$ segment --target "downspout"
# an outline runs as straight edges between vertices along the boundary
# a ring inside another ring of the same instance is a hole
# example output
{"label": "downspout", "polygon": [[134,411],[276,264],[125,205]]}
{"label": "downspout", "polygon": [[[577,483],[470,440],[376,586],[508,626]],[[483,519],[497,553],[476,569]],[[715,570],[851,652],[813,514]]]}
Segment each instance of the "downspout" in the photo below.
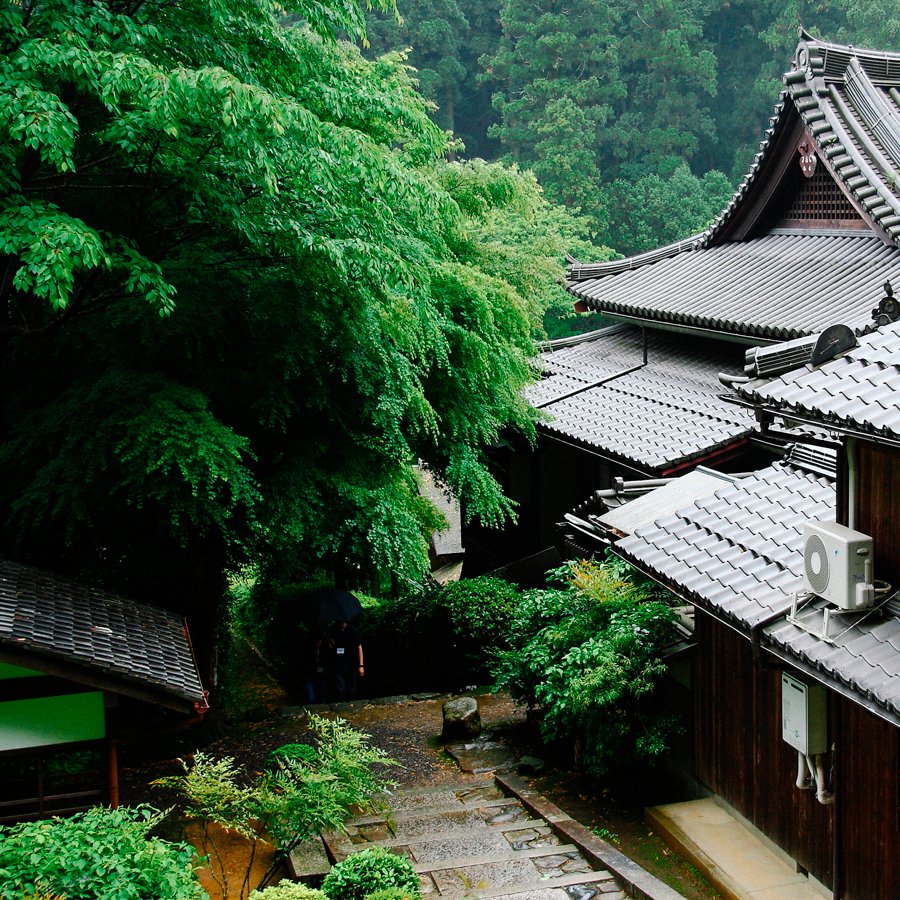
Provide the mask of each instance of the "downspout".
{"label": "downspout", "polygon": [[856,530],[858,517],[858,451],[857,438],[848,435],[846,442],[847,482],[847,526],[851,529]]}

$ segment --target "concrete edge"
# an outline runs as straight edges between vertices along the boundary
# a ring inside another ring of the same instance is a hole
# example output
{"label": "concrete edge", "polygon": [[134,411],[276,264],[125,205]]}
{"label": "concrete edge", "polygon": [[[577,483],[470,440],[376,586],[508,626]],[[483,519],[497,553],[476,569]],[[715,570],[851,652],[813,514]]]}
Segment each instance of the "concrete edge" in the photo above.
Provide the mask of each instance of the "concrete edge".
{"label": "concrete edge", "polygon": [[695,841],[691,838],[668,816],[657,807],[650,807],[645,812],[645,821],[654,828],[666,843],[700,871],[706,880],[729,900],[746,900],[750,896],[738,886],[700,847]]}
{"label": "concrete edge", "polygon": [[514,795],[534,816],[545,819],[557,835],[576,845],[590,862],[610,871],[621,883],[630,896],[639,900],[681,900],[682,895],[648,872],[635,862],[595,835],[586,827],[569,816],[538,792],[530,788],[524,780],[517,775],[495,774],[497,784]]}

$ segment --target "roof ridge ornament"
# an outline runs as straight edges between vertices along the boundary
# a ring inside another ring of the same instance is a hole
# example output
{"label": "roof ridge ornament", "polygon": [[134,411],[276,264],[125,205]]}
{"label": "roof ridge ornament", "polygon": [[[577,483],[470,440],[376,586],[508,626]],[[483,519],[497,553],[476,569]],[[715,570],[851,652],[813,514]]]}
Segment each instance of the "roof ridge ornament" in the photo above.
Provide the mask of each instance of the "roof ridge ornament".
{"label": "roof ridge ornament", "polygon": [[800,155],[800,168],[803,175],[808,179],[812,177],[815,172],[818,160],[814,144],[809,134],[805,132],[798,145],[797,150]]}
{"label": "roof ridge ornament", "polygon": [[883,286],[885,292],[885,296],[881,298],[877,307],[872,310],[872,318],[877,326],[882,326],[887,325],[900,319],[900,303],[894,296],[894,292],[890,280],[887,280]]}

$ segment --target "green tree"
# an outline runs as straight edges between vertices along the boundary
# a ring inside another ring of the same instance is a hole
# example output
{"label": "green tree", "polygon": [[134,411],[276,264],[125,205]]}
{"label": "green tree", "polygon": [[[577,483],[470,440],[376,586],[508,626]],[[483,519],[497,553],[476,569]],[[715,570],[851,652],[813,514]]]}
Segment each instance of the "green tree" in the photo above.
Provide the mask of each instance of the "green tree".
{"label": "green tree", "polygon": [[436,513],[417,493],[411,465],[421,458],[457,492],[470,515],[497,524],[511,511],[481,453],[505,426],[531,434],[532,413],[519,395],[530,374],[532,298],[471,261],[461,207],[434,174],[447,139],[431,122],[401,58],[391,55],[369,63],[333,33],[361,34],[362,16],[355,4],[301,0],[289,22],[273,0],[144,2],[50,1],[7,5],[0,15],[0,121],[0,339],[3,343],[0,407],[0,462],[4,469],[0,531],[5,550],[195,614],[195,626],[209,619],[227,571],[247,560],[299,570],[318,567],[420,574]]}

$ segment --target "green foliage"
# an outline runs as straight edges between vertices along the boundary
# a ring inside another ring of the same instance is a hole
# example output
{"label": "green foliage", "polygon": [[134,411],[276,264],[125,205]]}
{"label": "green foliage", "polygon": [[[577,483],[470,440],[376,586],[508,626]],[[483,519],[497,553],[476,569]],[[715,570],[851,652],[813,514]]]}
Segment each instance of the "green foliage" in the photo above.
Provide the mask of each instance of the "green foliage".
{"label": "green foliage", "polygon": [[170,843],[149,835],[164,815],[150,806],[117,809],[97,808],[63,819],[44,820],[0,828],[0,897],[61,895],[70,900],[144,900],[149,897],[164,897],[168,900],[185,900],[207,896],[194,877],[195,852],[188,844]]}
{"label": "green foliage", "polygon": [[250,893],[248,900],[327,900],[326,895],[321,891],[310,887],[304,884],[285,881],[268,887],[262,890],[256,890]]}
{"label": "green foliage", "polygon": [[454,638],[460,646],[471,671],[485,673],[484,667],[499,651],[507,646],[507,636],[509,625],[519,600],[519,591],[514,585],[500,578],[482,577],[467,579],[445,585],[438,600],[449,612]]}
{"label": "green foliage", "polygon": [[[247,564],[293,577],[350,563],[365,577],[393,571],[418,578],[427,570],[427,539],[441,518],[418,493],[412,467],[421,459],[452,487],[472,517],[498,525],[514,512],[486,465],[484,450],[507,427],[531,437],[534,415],[520,393],[529,380],[538,286],[493,269],[439,170],[449,139],[432,121],[404,60],[395,53],[369,62],[337,34],[362,37],[362,12],[352,0],[297,0],[288,19],[274,0],[202,1],[141,4],[79,0],[71,3],[13,4],[0,19],[0,323],[3,433],[0,538],[15,553],[147,597],[165,592],[170,602],[206,621],[228,574]],[[486,170],[488,207],[512,202],[502,169]]]}
{"label": "green foliage", "polygon": [[334,866],[323,881],[322,890],[330,900],[365,900],[370,894],[383,888],[395,887],[403,889],[412,900],[420,900],[419,880],[410,861],[385,849],[373,848],[352,855]]}
{"label": "green foliage", "polygon": [[[297,844],[324,829],[341,829],[352,808],[377,809],[376,797],[393,784],[383,774],[385,767],[396,765],[384,752],[368,744],[368,736],[339,720],[331,721],[311,714],[306,722],[316,741],[315,747],[297,744],[285,745],[272,753],[273,767],[251,779],[237,768],[232,758],[214,760],[198,752],[190,763],[183,763],[184,774],[160,779],[153,784],[176,791],[183,801],[183,815],[202,824],[211,855],[211,874],[226,893],[230,888],[227,870],[213,841],[209,841],[209,827],[213,824],[249,839],[255,852],[259,841],[273,841],[278,849],[270,872]],[[253,854],[238,893],[243,897],[248,890]]]}
{"label": "green foliage", "polygon": [[498,682],[519,700],[543,708],[542,733],[546,740],[575,740],[583,749],[583,763],[588,771],[598,777],[639,760],[650,761],[665,751],[674,723],[649,703],[664,667],[659,653],[669,638],[673,614],[666,604],[649,598],[647,590],[628,581],[613,566],[584,562],[568,568],[564,589],[525,592],[516,611],[510,631],[510,650],[502,654],[496,672]]}

